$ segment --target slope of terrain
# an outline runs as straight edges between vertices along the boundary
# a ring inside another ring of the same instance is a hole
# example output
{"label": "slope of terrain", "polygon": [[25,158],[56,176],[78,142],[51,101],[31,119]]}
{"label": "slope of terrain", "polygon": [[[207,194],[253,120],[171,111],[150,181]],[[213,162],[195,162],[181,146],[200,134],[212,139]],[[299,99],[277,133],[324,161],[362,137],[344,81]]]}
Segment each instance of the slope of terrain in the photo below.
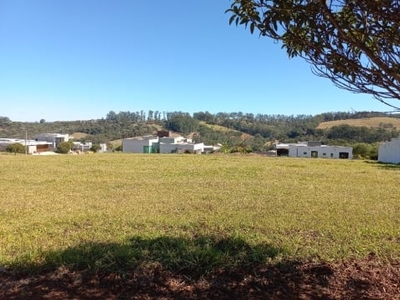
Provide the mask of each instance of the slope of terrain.
{"label": "slope of terrain", "polygon": [[395,128],[400,128],[400,118],[386,117],[375,117],[371,118],[351,119],[332,121],[319,123],[318,129],[326,129],[330,128],[334,126],[345,125],[356,126],[360,127],[363,126],[375,128],[388,128],[386,129]]}

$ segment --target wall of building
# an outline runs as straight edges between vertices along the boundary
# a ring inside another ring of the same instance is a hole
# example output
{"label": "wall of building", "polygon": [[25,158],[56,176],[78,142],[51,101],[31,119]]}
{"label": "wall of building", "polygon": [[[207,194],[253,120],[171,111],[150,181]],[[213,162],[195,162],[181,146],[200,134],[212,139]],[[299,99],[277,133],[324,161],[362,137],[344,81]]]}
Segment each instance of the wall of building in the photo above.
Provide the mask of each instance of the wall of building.
{"label": "wall of building", "polygon": [[0,141],[0,151],[5,151],[8,145],[16,143],[18,143],[22,145],[27,145],[27,153],[30,154],[41,152],[49,151],[52,150],[51,147],[51,143],[43,141],[28,140],[20,139],[13,139],[1,138]]}
{"label": "wall of building", "polygon": [[198,143],[200,144],[184,144],[178,145],[178,152],[180,153],[184,153],[187,151],[189,151],[191,153],[195,153],[199,154],[203,152],[204,152],[204,144],[202,143]]}
{"label": "wall of building", "polygon": [[143,140],[137,139],[133,139],[129,138],[127,139],[123,139],[122,144],[122,150],[123,152],[140,153],[144,153],[144,148],[145,146],[150,148],[151,146],[155,147],[156,145],[153,146],[153,144],[157,144],[158,143],[158,139],[141,139]]}
{"label": "wall of building", "polygon": [[172,143],[160,143],[159,146],[159,152],[162,153],[177,153],[178,151],[178,144]]}
{"label": "wall of building", "polygon": [[378,155],[378,160],[379,162],[390,163],[400,163],[400,138],[395,138],[397,139],[393,139],[389,142],[383,143],[379,146]]}
{"label": "wall of building", "polygon": [[311,147],[312,146],[300,145],[289,145],[289,157],[296,157],[319,158],[337,158],[352,159],[352,148],[350,147],[328,146],[324,145]]}
{"label": "wall of building", "polygon": [[65,142],[69,141],[69,136],[68,134],[48,133],[42,133],[44,134],[39,134],[35,135],[35,140],[38,141],[44,141],[52,143],[51,146],[52,149],[50,150],[54,150],[56,149],[58,144],[62,142]]}
{"label": "wall of building", "polygon": [[122,144],[122,152],[141,153],[152,153],[156,152],[161,153],[182,153],[186,152],[195,153],[202,153],[204,150],[204,144],[202,143],[195,144],[191,143],[191,139],[186,139],[182,137],[168,137],[156,138],[144,137],[143,139],[139,139],[131,138],[123,139]]}

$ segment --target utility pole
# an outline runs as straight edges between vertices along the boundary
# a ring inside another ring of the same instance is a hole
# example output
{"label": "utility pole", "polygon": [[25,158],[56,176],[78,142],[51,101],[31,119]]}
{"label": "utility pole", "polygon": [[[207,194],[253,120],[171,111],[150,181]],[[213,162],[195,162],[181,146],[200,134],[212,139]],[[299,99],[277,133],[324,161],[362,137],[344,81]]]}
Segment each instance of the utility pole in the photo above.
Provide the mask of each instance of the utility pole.
{"label": "utility pole", "polygon": [[25,155],[29,154],[28,153],[28,148],[27,141],[28,131],[26,127],[25,134]]}

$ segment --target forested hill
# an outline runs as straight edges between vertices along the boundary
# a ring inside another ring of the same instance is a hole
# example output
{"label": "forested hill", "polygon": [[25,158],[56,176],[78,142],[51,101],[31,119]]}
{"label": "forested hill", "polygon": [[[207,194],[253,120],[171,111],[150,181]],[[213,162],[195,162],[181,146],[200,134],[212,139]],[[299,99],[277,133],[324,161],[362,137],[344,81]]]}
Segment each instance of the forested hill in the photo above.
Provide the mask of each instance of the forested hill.
{"label": "forested hill", "polygon": [[315,115],[300,115],[296,116],[257,114],[239,112],[214,114],[207,112],[197,112],[193,114],[182,112],[163,112],[151,111],[145,112],[117,112],[111,111],[102,119],[75,121],[51,122],[41,121],[28,123],[20,122],[14,122],[7,117],[0,117],[0,137],[19,138],[25,138],[26,131],[31,139],[36,133],[52,132],[73,134],[79,132],[79,140],[97,143],[109,142],[123,138],[152,134],[161,129],[167,129],[184,135],[193,137],[195,141],[210,144],[220,143],[232,147],[239,145],[253,151],[263,151],[277,141],[284,142],[308,141],[320,141],[326,144],[351,145],[357,143],[366,143],[370,144],[387,140],[393,137],[400,136],[400,116],[376,112],[332,112]]}

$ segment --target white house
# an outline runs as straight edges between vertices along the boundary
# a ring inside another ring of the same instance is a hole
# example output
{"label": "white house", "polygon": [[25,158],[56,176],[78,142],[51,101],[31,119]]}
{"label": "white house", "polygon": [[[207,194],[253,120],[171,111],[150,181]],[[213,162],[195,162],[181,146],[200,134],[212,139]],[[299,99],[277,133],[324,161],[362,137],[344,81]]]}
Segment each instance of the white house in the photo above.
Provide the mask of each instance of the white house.
{"label": "white house", "polygon": [[52,146],[52,150],[56,149],[59,143],[69,141],[69,136],[68,134],[50,133],[42,133],[44,134],[39,134],[34,137],[36,141],[45,141],[50,142]]}
{"label": "white house", "polygon": [[280,144],[276,145],[277,152],[282,154],[286,154],[290,157],[295,157],[318,158],[333,158],[348,159],[352,159],[352,147],[332,146],[326,145],[322,145],[318,142],[306,142],[308,143],[288,144]]}
{"label": "white house", "polygon": [[144,136],[146,137],[136,138],[127,138],[123,139],[122,144],[122,151],[124,152],[139,153],[154,153],[158,152],[159,146],[159,139],[158,137],[150,136]]}
{"label": "white house", "polygon": [[187,139],[182,137],[165,137],[146,136],[139,138],[129,138],[123,139],[122,144],[122,152],[145,153],[183,153],[187,152],[192,153],[203,153],[205,147],[203,143],[193,143],[191,139]]}
{"label": "white house", "polygon": [[0,150],[3,151],[8,147],[6,146],[13,144],[18,143],[24,146],[26,145],[27,147],[27,153],[30,154],[43,152],[50,151],[51,149],[52,143],[44,141],[27,140],[23,139],[5,138],[0,138]]}
{"label": "white house", "polygon": [[78,150],[83,152],[88,151],[89,151],[92,146],[92,142],[80,143],[82,142],[73,142],[72,150]]}
{"label": "white house", "polygon": [[380,144],[378,152],[378,160],[379,162],[390,163],[400,163],[400,137],[398,138],[394,138],[389,142],[387,142]]}

